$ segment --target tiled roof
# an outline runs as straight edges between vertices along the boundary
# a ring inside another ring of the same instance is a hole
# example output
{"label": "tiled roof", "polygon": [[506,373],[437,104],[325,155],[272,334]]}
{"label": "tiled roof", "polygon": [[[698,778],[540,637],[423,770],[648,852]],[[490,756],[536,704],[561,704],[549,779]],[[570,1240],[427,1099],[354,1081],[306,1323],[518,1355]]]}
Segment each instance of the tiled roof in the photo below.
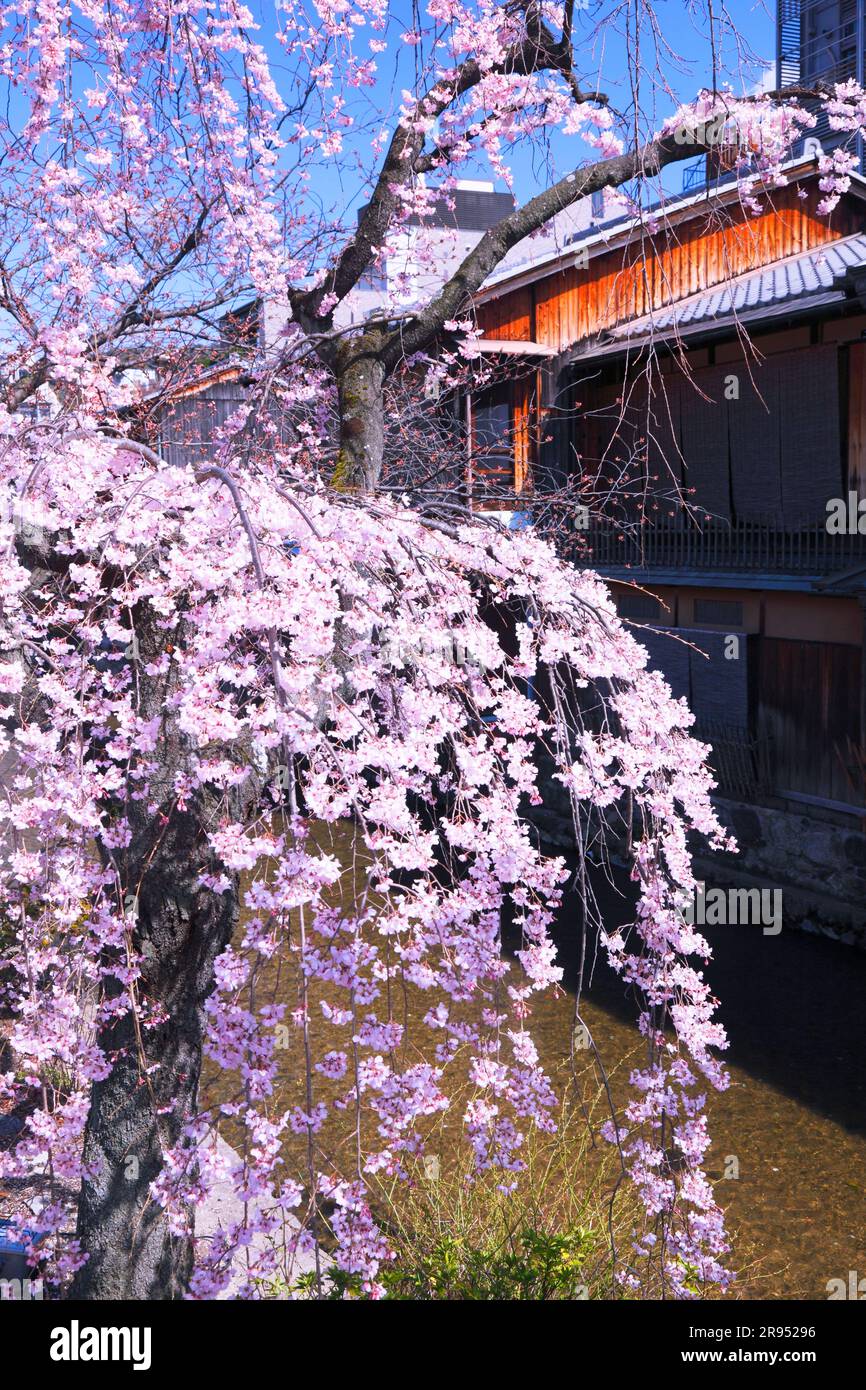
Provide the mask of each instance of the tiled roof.
{"label": "tiled roof", "polygon": [[604,333],[601,339],[585,339],[568,352],[569,360],[615,355],[647,343],[738,324],[842,302],[846,296],[846,275],[860,267],[866,279],[866,233],[858,233],[825,246],[728,281],[711,291],[700,293],[636,319],[629,320]]}
{"label": "tiled roof", "polygon": [[714,290],[700,294],[615,329],[616,336],[630,336],[651,330],[658,332],[683,328],[689,325],[771,307],[818,295],[824,300],[827,292],[836,292],[840,298],[844,295],[844,278],[853,267],[866,262],[866,234],[859,233],[753,273],[738,277]]}

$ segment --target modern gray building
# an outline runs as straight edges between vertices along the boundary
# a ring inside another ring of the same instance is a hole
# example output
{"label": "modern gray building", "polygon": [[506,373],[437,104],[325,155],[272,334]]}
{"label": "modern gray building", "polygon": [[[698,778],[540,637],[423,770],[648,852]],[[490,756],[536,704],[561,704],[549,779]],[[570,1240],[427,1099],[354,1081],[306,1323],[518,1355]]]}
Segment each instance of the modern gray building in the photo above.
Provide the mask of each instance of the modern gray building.
{"label": "modern gray building", "polygon": [[[852,79],[863,85],[866,72],[866,0],[777,0],[776,80],[779,87],[798,85],[810,87],[822,83],[830,85]],[[826,149],[831,149],[847,137],[831,130],[826,116],[822,113],[813,133]]]}

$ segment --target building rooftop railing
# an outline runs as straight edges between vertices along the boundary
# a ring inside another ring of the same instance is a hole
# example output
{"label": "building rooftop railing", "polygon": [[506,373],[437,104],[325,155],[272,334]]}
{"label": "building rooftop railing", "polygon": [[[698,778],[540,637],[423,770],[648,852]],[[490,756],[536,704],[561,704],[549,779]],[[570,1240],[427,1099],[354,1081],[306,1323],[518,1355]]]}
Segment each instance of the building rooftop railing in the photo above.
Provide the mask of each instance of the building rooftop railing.
{"label": "building rooftop railing", "polygon": [[866,534],[831,534],[823,521],[793,528],[770,521],[738,520],[712,520],[692,523],[682,516],[670,521],[657,521],[631,526],[594,518],[582,536],[589,548],[591,565],[601,569],[615,567],[724,570],[759,573],[824,575],[866,563]]}

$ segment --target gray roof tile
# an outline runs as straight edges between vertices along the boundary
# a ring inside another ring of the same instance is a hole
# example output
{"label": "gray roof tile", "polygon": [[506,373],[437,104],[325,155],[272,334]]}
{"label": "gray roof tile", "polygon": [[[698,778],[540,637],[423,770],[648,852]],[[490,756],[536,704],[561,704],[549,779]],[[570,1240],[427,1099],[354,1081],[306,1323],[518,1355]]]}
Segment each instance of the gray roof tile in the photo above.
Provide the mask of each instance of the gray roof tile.
{"label": "gray roof tile", "polygon": [[842,292],[842,280],[852,266],[866,262],[866,233],[859,233],[822,248],[805,253],[784,263],[741,276],[710,293],[704,293],[643,318],[620,326],[615,332],[615,337],[629,337],[651,330],[656,332],[726,316],[762,305],[771,306],[836,289]]}

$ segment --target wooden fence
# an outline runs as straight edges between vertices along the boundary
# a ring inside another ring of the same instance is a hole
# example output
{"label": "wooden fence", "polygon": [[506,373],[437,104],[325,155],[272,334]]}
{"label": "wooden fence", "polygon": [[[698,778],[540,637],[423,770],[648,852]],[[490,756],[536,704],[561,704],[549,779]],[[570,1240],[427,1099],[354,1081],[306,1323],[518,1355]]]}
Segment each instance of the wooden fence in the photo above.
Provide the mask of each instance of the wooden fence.
{"label": "wooden fence", "polygon": [[781,528],[776,522],[708,520],[697,525],[684,520],[629,526],[593,519],[583,535],[590,549],[590,563],[599,568],[617,567],[723,570],[754,573],[824,574],[866,563],[866,534],[830,534],[821,522],[795,529]]}

